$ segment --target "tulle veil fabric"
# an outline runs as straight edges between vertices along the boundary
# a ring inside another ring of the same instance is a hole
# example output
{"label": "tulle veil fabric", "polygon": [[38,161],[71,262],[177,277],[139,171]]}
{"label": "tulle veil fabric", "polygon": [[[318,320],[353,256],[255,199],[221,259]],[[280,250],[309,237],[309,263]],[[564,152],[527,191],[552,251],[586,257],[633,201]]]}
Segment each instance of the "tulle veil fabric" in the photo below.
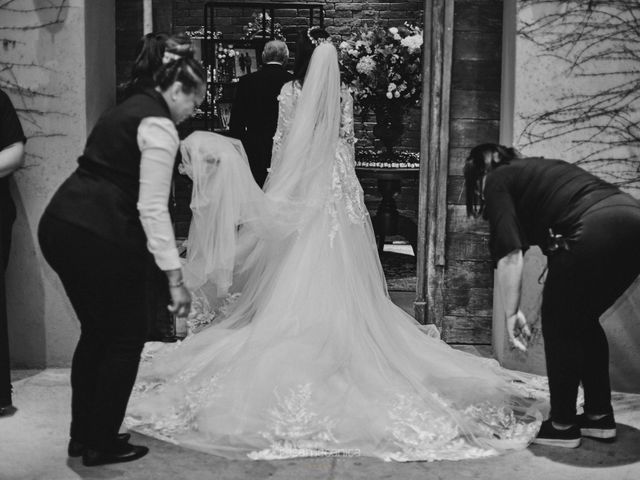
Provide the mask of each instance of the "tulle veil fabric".
{"label": "tulle veil fabric", "polygon": [[540,402],[520,376],[500,368],[497,363],[457,351],[432,335],[425,335],[415,320],[389,300],[371,226],[354,168],[352,96],[340,85],[336,49],[328,43],[315,48],[303,87],[290,82],[283,87],[270,176],[263,192],[253,182],[241,144],[211,133],[195,133],[183,143],[184,168],[194,180],[193,211],[185,275],[195,294],[215,301],[230,292],[238,297],[211,325],[177,345],[164,348],[143,363],[126,418],[128,427],[181,445],[230,458],[272,459],[332,455],[363,455],[398,461],[478,458],[526,447],[540,427]]}
{"label": "tulle veil fabric", "polygon": [[235,290],[242,290],[244,283],[240,279],[243,273],[252,272],[257,268],[256,262],[268,252],[255,252],[273,246],[284,249],[279,245],[301,229],[324,206],[331,187],[333,160],[337,148],[341,121],[340,97],[341,93],[340,78],[335,48],[325,45],[314,51],[314,61],[310,62],[304,89],[294,110],[280,113],[289,117],[290,127],[281,141],[277,142],[272,159],[272,167],[262,192],[251,178],[247,157],[240,141],[207,132],[195,132],[181,143],[182,168],[194,181],[191,207],[193,214],[188,240],[188,255],[185,267],[186,283],[193,289],[205,293],[210,300],[227,294],[236,274]]}

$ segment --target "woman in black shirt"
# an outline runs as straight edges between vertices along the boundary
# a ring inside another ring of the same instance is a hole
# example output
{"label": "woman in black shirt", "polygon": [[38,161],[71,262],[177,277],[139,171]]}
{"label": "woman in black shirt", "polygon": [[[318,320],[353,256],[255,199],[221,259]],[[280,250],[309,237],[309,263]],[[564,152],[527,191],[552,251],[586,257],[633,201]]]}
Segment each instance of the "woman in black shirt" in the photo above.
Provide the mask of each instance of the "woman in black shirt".
{"label": "woman in black shirt", "polygon": [[[551,402],[550,419],[543,423],[535,443],[576,448],[584,436],[613,441],[617,433],[612,410],[608,368],[608,343],[598,319],[631,284],[640,272],[640,203],[614,186],[574,165],[558,160],[539,158],[521,158],[515,150],[496,144],[483,144],[472,149],[465,165],[467,211],[469,215],[481,215],[490,222],[490,252],[497,266],[497,275],[502,294],[509,341],[513,347],[526,351],[526,341],[530,334],[526,319],[519,308],[524,252],[532,245],[538,245],[548,258],[548,274],[544,286],[541,315]],[[576,417],[576,397],[581,382],[585,393],[585,414]]]}

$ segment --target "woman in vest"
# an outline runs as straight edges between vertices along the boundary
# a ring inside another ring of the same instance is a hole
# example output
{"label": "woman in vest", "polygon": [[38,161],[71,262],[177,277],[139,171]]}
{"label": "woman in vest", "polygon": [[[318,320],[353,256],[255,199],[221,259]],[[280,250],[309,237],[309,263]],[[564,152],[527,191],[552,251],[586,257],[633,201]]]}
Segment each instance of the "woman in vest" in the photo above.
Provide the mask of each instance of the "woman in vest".
{"label": "woman in vest", "polygon": [[118,435],[135,378],[146,335],[145,310],[145,277],[150,253],[158,268],[165,271],[171,300],[170,311],[179,317],[187,316],[190,308],[190,295],[183,285],[182,271],[168,210],[171,177],[179,141],[175,125],[189,117],[205,95],[205,74],[200,64],[191,58],[181,58],[162,67],[155,76],[156,87],[134,95],[123,103],[103,114],[89,136],[77,170],[57,189],[39,224],[39,242],[45,258],[59,276],[80,322],[81,334],[73,359],[71,373],[72,397],[72,418],[68,451],[70,456],[82,456],[85,466],[136,460],[148,453],[148,448],[129,444],[129,435]]}
{"label": "woman in vest", "polygon": [[[559,160],[539,158],[522,158],[512,149],[497,144],[483,144],[472,149],[465,165],[467,210],[470,215],[483,215],[490,223],[490,252],[497,266],[497,278],[502,292],[504,313],[509,341],[514,348],[526,351],[526,340],[530,334],[526,319],[520,310],[520,291],[523,267],[523,253],[532,245],[538,245],[548,258],[548,272],[543,292],[541,319],[551,403],[550,419],[544,422],[534,443],[571,448],[579,446],[582,436],[611,441],[616,438],[616,426],[612,409],[608,365],[608,343],[598,319],[631,284],[640,272],[640,203],[614,186],[576,166]],[[576,417],[576,405],[579,383],[583,386],[585,399],[584,414]]]}

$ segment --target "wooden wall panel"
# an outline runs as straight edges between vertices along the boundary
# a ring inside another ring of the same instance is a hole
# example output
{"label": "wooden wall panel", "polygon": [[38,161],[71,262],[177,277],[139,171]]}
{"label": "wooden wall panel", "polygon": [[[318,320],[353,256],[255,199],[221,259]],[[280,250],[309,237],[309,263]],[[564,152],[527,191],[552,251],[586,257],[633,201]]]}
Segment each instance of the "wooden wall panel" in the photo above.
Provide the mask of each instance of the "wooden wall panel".
{"label": "wooden wall panel", "polygon": [[[488,60],[463,60],[454,58],[452,69],[452,88],[455,90],[470,90],[493,91],[500,91],[501,74],[499,62]],[[496,72],[496,64],[498,64],[498,68]]]}
{"label": "wooden wall panel", "polygon": [[500,92],[469,90],[453,90],[451,98],[451,118],[462,119],[468,118],[471,119],[494,120],[500,117]]}
{"label": "wooden wall panel", "polygon": [[488,0],[455,0],[455,6],[449,156],[447,187],[447,216],[445,250],[446,263],[444,277],[444,317],[442,325],[442,336],[448,343],[475,344],[491,344],[491,332],[493,267],[488,250],[488,226],[484,220],[466,217],[463,171],[464,163],[470,149],[477,144],[497,141],[499,137],[502,23],[502,1]]}
{"label": "wooden wall panel", "polygon": [[501,31],[502,27],[502,14],[503,2],[500,0],[455,0],[454,23],[454,28],[456,32],[463,32],[467,31],[478,32],[492,32]]}
{"label": "wooden wall panel", "polygon": [[450,128],[450,147],[464,147],[469,149],[477,144],[497,140],[499,125],[499,119],[474,119],[467,117],[465,118],[453,118]]}
{"label": "wooden wall panel", "polygon": [[487,345],[491,345],[491,332],[492,320],[490,316],[483,317],[479,316],[470,317],[468,316],[444,316],[442,335],[448,343],[455,344],[466,344]]}
{"label": "wooden wall panel", "polygon": [[453,57],[458,60],[501,61],[501,37],[497,36],[492,32],[462,31],[458,31],[455,38],[453,53]]}
{"label": "wooden wall panel", "polygon": [[445,304],[445,315],[466,317],[470,316],[491,317],[493,296],[491,289],[479,287],[481,288],[451,288],[448,297],[449,302]]}

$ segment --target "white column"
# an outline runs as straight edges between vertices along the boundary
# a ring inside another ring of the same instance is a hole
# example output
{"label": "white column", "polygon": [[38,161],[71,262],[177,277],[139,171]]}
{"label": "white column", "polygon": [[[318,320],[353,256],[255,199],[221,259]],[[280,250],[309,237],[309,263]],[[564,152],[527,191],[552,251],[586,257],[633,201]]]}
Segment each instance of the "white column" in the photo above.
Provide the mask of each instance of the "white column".
{"label": "white column", "polygon": [[[518,17],[518,0],[504,0],[503,7],[502,64],[500,122],[499,142],[504,145],[511,146],[517,142],[515,124],[516,101],[518,95],[524,93],[517,90],[518,66],[517,61],[518,37],[517,33]],[[546,371],[542,338],[539,332],[530,344],[527,354],[523,354],[511,349],[508,343],[499,285],[495,275],[494,280],[492,343],[494,355],[502,365],[508,368],[542,374]],[[546,264],[546,260],[537,247],[533,247],[525,254],[524,261],[523,282],[520,308],[526,315],[529,323],[535,323],[539,329],[539,321],[542,286],[537,281]]]}
{"label": "white column", "polygon": [[143,0],[143,34],[145,35],[153,31],[153,11],[152,0]]}
{"label": "white column", "polygon": [[[7,272],[7,304],[12,363],[16,369],[69,366],[79,331],[79,324],[58,277],[41,255],[37,238],[38,222],[53,193],[77,166],[77,158],[82,152],[87,134],[99,112],[113,103],[115,95],[115,1],[85,2],[81,0],[70,0],[60,9],[45,10],[33,8],[0,10],[0,27],[5,27],[3,34],[16,42],[3,49],[2,59],[8,66],[0,75],[0,83],[18,110],[27,138],[25,167],[14,174],[11,183],[12,192],[18,211],[12,234],[11,256]],[[19,68],[8,65],[21,64]]]}
{"label": "white column", "polygon": [[516,46],[517,24],[517,0],[504,0],[503,7],[502,57],[501,82],[500,123],[499,142],[504,145],[511,146],[514,140],[515,77],[516,77]]}

